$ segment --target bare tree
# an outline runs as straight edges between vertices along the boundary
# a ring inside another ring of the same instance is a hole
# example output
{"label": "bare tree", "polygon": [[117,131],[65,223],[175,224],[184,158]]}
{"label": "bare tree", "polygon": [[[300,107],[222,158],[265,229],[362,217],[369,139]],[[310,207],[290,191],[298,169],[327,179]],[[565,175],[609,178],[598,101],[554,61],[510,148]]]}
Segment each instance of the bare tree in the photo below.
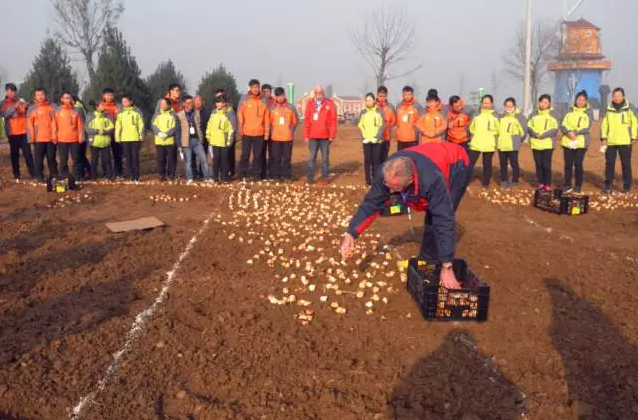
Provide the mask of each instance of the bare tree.
{"label": "bare tree", "polygon": [[[555,24],[548,22],[541,22],[533,29],[532,42],[531,77],[531,84],[532,98],[538,98],[540,90],[546,87],[552,76],[547,67],[548,62],[552,59],[556,57],[559,51],[560,39],[558,28]],[[525,78],[525,27],[522,23],[515,39],[515,43],[502,57],[504,65],[504,72],[511,79],[524,82]]]}
{"label": "bare tree", "polygon": [[420,69],[423,65],[418,65],[404,72],[395,73],[396,69],[412,56],[417,46],[416,25],[404,8],[387,6],[378,8],[366,14],[361,28],[350,30],[350,36],[353,44],[373,71],[378,86],[384,85],[388,81],[409,75]]}
{"label": "bare tree", "polygon": [[501,74],[500,70],[499,72],[496,68],[492,70],[491,77],[491,93],[496,101],[498,97],[498,93],[502,83]]}
{"label": "bare tree", "polygon": [[55,33],[56,37],[73,52],[80,54],[86,66],[90,82],[94,82],[95,76],[93,57],[100,47],[103,37],[104,30],[108,27],[113,26],[124,10],[124,6],[122,0],[50,0],[55,12],[54,21],[57,27]]}

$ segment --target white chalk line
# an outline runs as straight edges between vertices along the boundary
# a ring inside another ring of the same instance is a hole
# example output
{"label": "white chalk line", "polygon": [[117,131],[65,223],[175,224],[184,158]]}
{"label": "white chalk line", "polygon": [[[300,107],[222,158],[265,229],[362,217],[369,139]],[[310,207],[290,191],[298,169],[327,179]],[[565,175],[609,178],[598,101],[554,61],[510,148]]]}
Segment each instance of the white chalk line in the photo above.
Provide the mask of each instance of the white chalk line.
{"label": "white chalk line", "polygon": [[212,212],[203,223],[201,228],[189,241],[170,271],[166,272],[166,278],[162,285],[161,291],[151,306],[137,315],[128,333],[127,333],[125,342],[122,348],[113,354],[113,360],[99,381],[95,390],[82,397],[72,411],[70,419],[77,420],[81,418],[83,411],[95,401],[97,397],[106,387],[109,380],[118,369],[124,355],[130,351],[144,329],[148,321],[154,314],[161,304],[163,304],[168,295],[168,291],[175,279],[175,275],[179,269],[183,261],[189,254],[198,238],[207,228],[214,214]]}

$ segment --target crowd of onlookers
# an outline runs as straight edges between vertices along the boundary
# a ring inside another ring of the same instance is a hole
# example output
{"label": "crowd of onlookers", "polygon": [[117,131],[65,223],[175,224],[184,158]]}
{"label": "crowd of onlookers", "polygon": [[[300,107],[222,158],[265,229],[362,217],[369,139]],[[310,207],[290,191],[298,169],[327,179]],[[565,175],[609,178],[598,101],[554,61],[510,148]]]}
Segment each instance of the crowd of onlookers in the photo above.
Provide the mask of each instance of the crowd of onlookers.
{"label": "crowd of onlookers", "polygon": [[[157,158],[157,172],[160,180],[177,180],[178,155],[183,160],[186,183],[192,183],[197,177],[209,182],[228,182],[237,176],[241,178],[291,180],[292,143],[298,123],[303,125],[303,138],[309,148],[309,162],[306,177],[309,184],[314,181],[318,153],[322,155],[321,182],[328,183],[330,146],[337,136],[337,110],[320,85],[315,88],[302,117],[288,100],[282,87],[273,88],[251,79],[248,92],[234,106],[223,89],[216,90],[212,106],[208,107],[201,95],[184,95],[178,83],[168,86],[166,96],[159,99],[150,127]],[[381,85],[376,94],[368,93],[365,98],[365,107],[357,119],[361,135],[366,183],[370,183],[389,154],[392,142],[396,142],[398,151],[428,142],[452,142],[464,148],[469,154],[472,170],[480,157],[483,163],[482,186],[489,187],[494,155],[499,157],[501,186],[505,188],[517,185],[520,172],[518,154],[523,143],[529,143],[535,163],[538,188],[550,190],[552,183],[551,163],[556,141],[560,141],[565,163],[564,189],[580,192],[583,182],[585,152],[590,147],[593,116],[586,91],[579,92],[571,109],[560,121],[554,116],[550,95],[541,95],[535,112],[527,119],[521,114],[514,98],[505,98],[502,114],[495,113],[493,96],[483,95],[478,112],[470,111],[461,97],[453,95],[445,106],[433,88],[428,92],[425,107],[418,103],[410,86],[403,87],[401,101],[394,107],[388,103],[388,90]],[[31,177],[40,181],[45,180],[44,165],[45,159],[50,177],[73,175],[77,180],[94,179],[100,175],[109,180],[127,178],[137,183],[140,176],[140,147],[146,137],[145,119],[132,98],[126,94],[116,99],[114,89],[104,88],[101,100],[87,108],[72,92],[65,92],[52,104],[43,88],[36,88],[31,103],[19,97],[16,86],[10,83],[5,86],[6,96],[0,107],[2,129],[9,141],[12,167],[16,182],[21,179],[19,156],[21,152]],[[628,192],[632,184],[631,161],[632,144],[638,137],[638,120],[622,89],[617,88],[600,124],[601,151],[606,159],[604,194],[612,191],[616,157],[620,156],[623,175],[623,191]],[[241,154],[236,165],[236,142],[241,144]]]}

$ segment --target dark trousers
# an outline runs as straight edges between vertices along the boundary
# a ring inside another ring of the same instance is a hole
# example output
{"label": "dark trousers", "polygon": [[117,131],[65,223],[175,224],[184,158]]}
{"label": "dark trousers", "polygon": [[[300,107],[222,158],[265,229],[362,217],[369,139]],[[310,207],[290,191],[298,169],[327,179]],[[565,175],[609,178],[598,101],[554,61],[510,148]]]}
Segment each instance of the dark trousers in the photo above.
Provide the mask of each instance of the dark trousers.
{"label": "dark trousers", "polygon": [[420,143],[417,141],[407,142],[399,141],[401,142],[397,142],[397,151],[399,151],[412,147],[416,146]]}
{"label": "dark trousers", "polygon": [[235,176],[236,170],[236,144],[233,140],[233,144],[228,148],[229,157],[228,155],[228,169],[229,167],[228,175],[229,179],[233,178]]}
{"label": "dark trousers", "polygon": [[512,169],[512,182],[517,183],[519,179],[520,169],[518,159],[518,151],[507,151],[503,152],[499,152],[500,172],[500,177],[502,182],[506,182],[509,180],[508,175],[508,162]]}
{"label": "dark trousers", "polygon": [[582,187],[584,175],[583,163],[587,150],[588,149],[571,149],[563,147],[565,168],[564,166],[565,186],[572,187],[572,177],[573,169],[575,169],[575,185],[578,187]]}
{"label": "dark trousers", "polygon": [[139,180],[139,166],[140,168],[139,154],[141,142],[137,141],[130,141],[126,142],[121,142],[122,147],[123,151],[123,155],[126,161],[127,171],[129,176],[131,180],[135,181]]}
{"label": "dark trousers", "polygon": [[383,163],[388,158],[390,149],[391,143],[388,139],[387,141],[383,141],[382,145],[381,158],[381,162]]}
{"label": "dark trousers", "polygon": [[286,179],[290,180],[292,177],[292,171],[291,162],[293,141],[271,141],[270,157],[271,165],[271,178],[276,179]]}
{"label": "dark trousers", "polygon": [[177,147],[174,145],[170,145],[166,146],[162,145],[156,145],[157,160],[158,170],[158,176],[161,180],[165,180],[167,177],[171,179],[176,179],[177,157]]}
{"label": "dark trousers", "polygon": [[8,136],[10,148],[10,155],[14,178],[19,180],[21,176],[20,171],[19,155],[21,150],[29,173],[33,179],[35,176],[34,163],[33,158],[26,134],[21,135],[12,135]]}
{"label": "dark trousers", "polygon": [[58,149],[60,161],[60,170],[61,176],[65,177],[69,176],[69,172],[68,161],[70,155],[72,162],[72,174],[76,179],[80,179],[81,175],[80,152],[80,144],[76,142],[74,143],[67,143],[59,142],[57,147]]}
{"label": "dark trousers", "polygon": [[631,161],[632,145],[623,145],[621,146],[608,146],[605,155],[606,164],[605,167],[605,185],[606,189],[611,189],[613,186],[613,182],[615,175],[615,170],[616,156],[619,155],[621,163],[623,180],[623,186],[625,190],[629,190],[632,185],[632,172]]}
{"label": "dark trousers", "polygon": [[552,177],[551,167],[553,148],[548,150],[533,150],[533,155],[535,163],[536,173],[537,179],[539,184],[547,185],[551,185]]}
{"label": "dark trousers", "polygon": [[122,177],[124,173],[123,170],[123,147],[122,143],[118,143],[112,138],[111,144],[111,148],[113,156],[114,172],[115,177]]}
{"label": "dark trousers", "polygon": [[34,148],[35,156],[35,170],[37,179],[44,180],[44,158],[46,157],[48,167],[50,175],[54,177],[58,177],[58,171],[56,157],[56,145],[51,142],[40,142],[35,144]]}
{"label": "dark trousers", "polygon": [[[425,228],[422,240],[419,258],[435,264],[440,264],[438,246],[437,235],[433,225],[433,219],[432,214],[428,211],[425,218]],[[450,189],[450,194],[454,210],[456,212],[465,192],[471,178],[470,176],[471,172],[469,167],[464,167],[456,172],[451,180]]]}
{"label": "dark trousers", "polygon": [[482,154],[483,171],[482,182],[483,187],[487,187],[489,186],[492,174],[492,164],[493,160],[494,152],[481,152],[473,150],[469,150],[470,164],[470,179],[472,175],[476,164],[480,155]]}
{"label": "dark trousers", "polygon": [[376,144],[368,143],[363,144],[364,157],[365,179],[367,185],[371,185],[373,180],[377,173],[380,167],[381,163],[381,158],[383,151],[383,143]]}
{"label": "dark trousers", "polygon": [[267,179],[273,175],[271,174],[272,168],[272,141],[270,140],[264,142],[262,156],[262,164],[261,179]]}
{"label": "dark trousers", "polygon": [[111,146],[107,147],[101,148],[90,146],[91,152],[91,179],[97,179],[98,175],[98,162],[102,161],[101,162],[103,176],[110,180],[113,178],[113,170],[111,160]]}
{"label": "dark trousers", "polygon": [[80,173],[82,177],[86,176],[90,177],[91,170],[91,166],[87,156],[88,145],[86,141],[79,144],[79,153],[78,158],[80,169]]}
{"label": "dark trousers", "polygon": [[466,141],[462,143],[456,143],[460,146],[469,154],[470,149],[469,145],[469,141]]}
{"label": "dark trousers", "polygon": [[249,174],[250,159],[252,152],[252,170],[250,173],[254,178],[261,178],[262,174],[263,157],[262,157],[264,150],[264,137],[262,136],[255,137],[251,136],[242,136],[242,151],[238,171],[241,178],[245,177]]}
{"label": "dark trousers", "polygon": [[212,173],[212,179],[216,181],[227,181],[230,179],[228,175],[229,173],[230,150],[229,149],[233,146],[229,147],[210,146],[212,149],[213,158]]}

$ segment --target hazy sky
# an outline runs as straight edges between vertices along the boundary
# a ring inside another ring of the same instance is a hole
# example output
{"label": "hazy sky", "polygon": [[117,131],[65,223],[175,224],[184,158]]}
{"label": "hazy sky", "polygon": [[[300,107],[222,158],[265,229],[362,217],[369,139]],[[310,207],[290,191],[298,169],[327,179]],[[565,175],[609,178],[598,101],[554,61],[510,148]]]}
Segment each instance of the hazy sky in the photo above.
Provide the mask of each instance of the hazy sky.
{"label": "hazy sky", "polygon": [[[348,27],[360,24],[363,11],[378,4],[405,6],[417,22],[419,37],[412,66],[421,62],[424,68],[414,75],[389,83],[392,101],[397,101],[399,88],[405,83],[414,83],[424,90],[435,86],[443,98],[457,93],[464,77],[465,95],[471,89],[492,87],[492,73],[502,68],[502,53],[512,45],[517,28],[525,16],[526,0],[460,0],[452,1],[430,0],[302,0],[292,1],[236,0],[232,1],[212,0],[125,0],[126,11],[118,24],[138,61],[144,76],[153,71],[159,62],[171,58],[187,79],[191,93],[196,88],[203,74],[221,63],[236,75],[241,91],[252,76],[270,84],[295,82],[298,94],[310,89],[314,83],[332,84],[336,94],[355,95],[365,88],[374,89],[372,73],[360,58],[349,40]],[[638,0],[587,0],[572,18],[584,17],[602,28],[603,53],[614,62],[614,68],[606,77],[609,84],[624,86],[630,99],[638,102],[638,61],[634,28],[638,15]],[[10,80],[20,80],[28,70],[51,23],[52,9],[48,0],[0,0],[0,11],[4,24],[4,39],[0,46],[0,65],[8,71]],[[534,0],[534,18],[559,20],[563,9],[563,0]],[[498,101],[508,94],[520,98],[522,89],[519,83],[500,78],[502,86],[497,91]],[[81,80],[86,80],[84,67],[76,63]]]}

